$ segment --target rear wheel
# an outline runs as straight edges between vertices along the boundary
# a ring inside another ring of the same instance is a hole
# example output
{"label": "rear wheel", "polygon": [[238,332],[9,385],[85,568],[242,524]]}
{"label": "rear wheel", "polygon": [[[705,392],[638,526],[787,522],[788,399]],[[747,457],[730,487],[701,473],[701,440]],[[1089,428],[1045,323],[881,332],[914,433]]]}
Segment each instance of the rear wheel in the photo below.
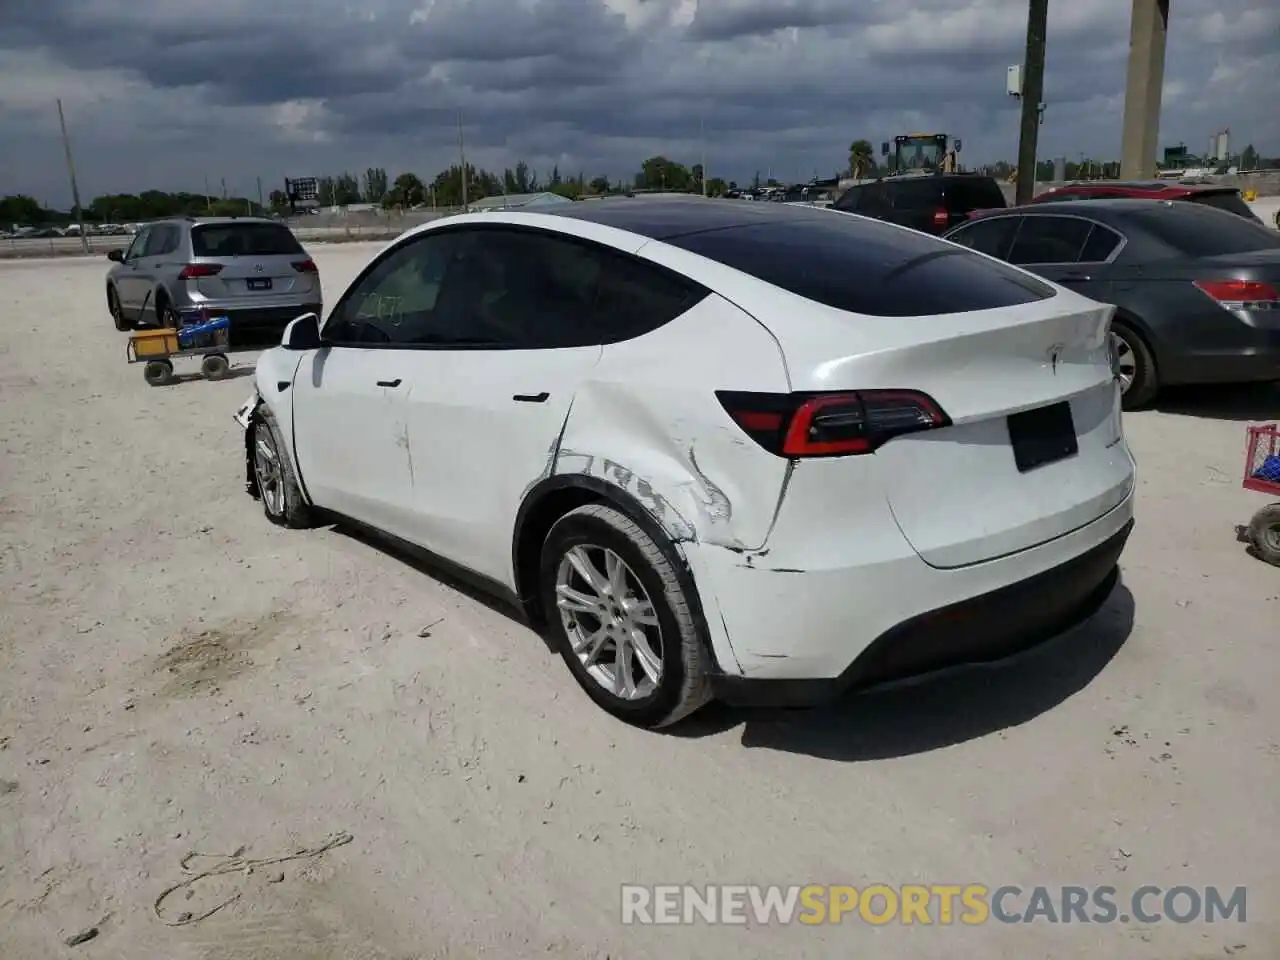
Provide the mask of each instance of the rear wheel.
{"label": "rear wheel", "polygon": [[569,512],[552,526],[543,545],[539,585],[552,636],[575,679],[599,706],[628,723],[651,729],[669,725],[692,713],[710,699],[708,675],[709,656],[672,560],[643,529],[618,509],[594,503]]}
{"label": "rear wheel", "polygon": [[219,354],[212,354],[204,357],[201,366],[201,372],[204,377],[210,380],[219,380],[224,378],[228,375],[230,368],[226,357]]}
{"label": "rear wheel", "polygon": [[164,296],[156,298],[156,317],[158,325],[162,328],[177,328],[179,325],[179,318],[177,312]]}
{"label": "rear wheel", "polygon": [[1255,514],[1250,524],[1248,535],[1259,557],[1272,565],[1280,566],[1280,503],[1265,506]]}
{"label": "rear wheel", "polygon": [[1117,355],[1118,375],[1121,387],[1123,410],[1137,409],[1151,402],[1158,392],[1158,382],[1154,360],[1149,349],[1141,337],[1130,328],[1118,322],[1112,326],[1113,348]]}
{"label": "rear wheel", "polygon": [[121,332],[129,330],[133,326],[125,316],[117,294],[114,287],[108,287],[107,294],[108,307],[116,330]]}
{"label": "rear wheel", "polygon": [[258,417],[251,423],[250,453],[256,486],[267,519],[277,525],[300,529],[312,525],[312,510],[305,502],[274,417],[265,406],[259,409]]}
{"label": "rear wheel", "polygon": [[173,375],[173,367],[171,362],[167,360],[153,360],[146,362],[144,368],[144,378],[150,386],[161,386],[169,383]]}

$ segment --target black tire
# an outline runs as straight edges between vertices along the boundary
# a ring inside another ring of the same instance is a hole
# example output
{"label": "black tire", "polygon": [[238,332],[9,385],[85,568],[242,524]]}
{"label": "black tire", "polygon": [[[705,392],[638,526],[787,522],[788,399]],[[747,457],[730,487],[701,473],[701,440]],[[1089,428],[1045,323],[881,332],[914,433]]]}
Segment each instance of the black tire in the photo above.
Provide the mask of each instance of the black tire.
{"label": "black tire", "polygon": [[155,299],[155,313],[157,325],[161,328],[177,328],[179,324],[179,318],[177,312],[170,303],[166,295],[158,294]]}
{"label": "black tire", "polygon": [[1127,348],[1134,364],[1134,370],[1132,380],[1127,390],[1122,394],[1122,409],[1127,410],[1139,409],[1151,403],[1159,392],[1159,385],[1155,362],[1151,352],[1143,338],[1130,327],[1120,321],[1112,324],[1112,332]]}
{"label": "black tire", "polygon": [[[314,525],[314,515],[311,508],[305,501],[280,431],[273,415],[269,409],[264,406],[259,409],[251,425],[252,435],[248,454],[251,458],[260,499],[267,519],[274,524],[295,529],[303,529]],[[280,495],[279,499],[269,495],[269,491],[264,488],[264,480],[268,481],[258,463],[258,441],[261,436],[275,453],[279,465],[278,480]]]}
{"label": "black tire", "polygon": [[143,373],[147,383],[152,386],[162,386],[167,384],[173,379],[173,367],[171,362],[167,360],[152,360],[145,363]]}
{"label": "black tire", "polygon": [[[614,716],[636,726],[653,729],[668,726],[688,716],[711,699],[709,680],[710,657],[677,572],[676,559],[668,544],[665,550],[627,515],[609,505],[591,504],[568,512],[551,527],[543,544],[539,574],[539,590],[551,637],[575,678],[596,704]],[[574,651],[557,603],[556,580],[561,561],[572,548],[584,546],[612,551],[624,561],[651,601],[658,623],[662,664],[660,677],[652,693],[640,699],[628,700],[605,689],[588,671]]]}
{"label": "black tire", "polygon": [[201,373],[208,380],[222,380],[230,373],[230,366],[226,357],[219,354],[212,354],[204,357],[201,366]]}
{"label": "black tire", "polygon": [[108,308],[116,330],[122,332],[132,329],[133,325],[125,316],[114,287],[108,287],[107,294]]}
{"label": "black tire", "polygon": [[1266,562],[1280,567],[1280,502],[1262,508],[1252,518],[1248,531],[1248,536],[1258,557]]}

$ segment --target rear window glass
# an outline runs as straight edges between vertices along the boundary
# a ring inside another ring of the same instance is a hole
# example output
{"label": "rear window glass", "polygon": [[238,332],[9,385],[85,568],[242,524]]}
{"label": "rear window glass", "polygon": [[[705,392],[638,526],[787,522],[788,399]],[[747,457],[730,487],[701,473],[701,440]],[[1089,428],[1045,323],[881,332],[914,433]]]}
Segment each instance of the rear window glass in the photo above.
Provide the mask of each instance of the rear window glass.
{"label": "rear window glass", "polygon": [[776,222],[726,228],[668,238],[665,242],[711,259],[803,297],[842,310],[873,316],[909,316],[954,313],[1018,305],[1052,297],[1053,289],[1018,270],[921,233],[839,213],[823,213],[802,221]]}
{"label": "rear window glass", "polygon": [[992,180],[985,178],[976,178],[971,180],[957,179],[950,181],[946,188],[949,210],[959,213],[967,213],[977,209],[1005,209],[1007,205],[1003,192]]}
{"label": "rear window glass", "polygon": [[1238,192],[1234,191],[1210,192],[1203,192],[1188,195],[1185,199],[1191,202],[1224,210],[1252,220],[1256,218],[1251,209]]}
{"label": "rear window glass", "polygon": [[283,226],[267,223],[234,223],[197,226],[192,229],[193,254],[198,257],[293,255],[304,253],[292,231]]}
{"label": "rear window glass", "polygon": [[1256,222],[1193,203],[1174,203],[1170,204],[1153,204],[1153,208],[1135,212],[1131,215],[1151,236],[1178,253],[1188,256],[1212,256],[1268,249],[1280,249],[1280,234]]}
{"label": "rear window glass", "polygon": [[941,182],[932,178],[922,178],[917,180],[907,180],[891,181],[886,184],[894,208],[901,209],[940,206],[943,201],[943,188]]}

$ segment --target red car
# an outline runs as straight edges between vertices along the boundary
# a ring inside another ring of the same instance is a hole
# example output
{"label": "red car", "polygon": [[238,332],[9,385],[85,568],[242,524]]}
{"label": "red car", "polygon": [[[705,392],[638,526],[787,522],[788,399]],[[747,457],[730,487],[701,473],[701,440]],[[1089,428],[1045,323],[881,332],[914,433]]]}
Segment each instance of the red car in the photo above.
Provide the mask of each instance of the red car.
{"label": "red car", "polygon": [[[1172,201],[1181,200],[1216,207],[1260,223],[1260,219],[1243,199],[1238,189],[1209,183],[1153,180],[1149,181],[1090,181],[1071,184],[1044,192],[1034,197],[1032,203],[1102,199],[1130,198]],[[967,216],[972,219],[991,211],[983,209],[971,211]]]}
{"label": "red car", "polygon": [[1258,222],[1260,219],[1243,199],[1238,189],[1221,185],[1157,180],[1153,181],[1097,181],[1077,183],[1047,191],[1035,197],[1032,203],[1110,198],[1131,198],[1173,201],[1182,200],[1219,208]]}

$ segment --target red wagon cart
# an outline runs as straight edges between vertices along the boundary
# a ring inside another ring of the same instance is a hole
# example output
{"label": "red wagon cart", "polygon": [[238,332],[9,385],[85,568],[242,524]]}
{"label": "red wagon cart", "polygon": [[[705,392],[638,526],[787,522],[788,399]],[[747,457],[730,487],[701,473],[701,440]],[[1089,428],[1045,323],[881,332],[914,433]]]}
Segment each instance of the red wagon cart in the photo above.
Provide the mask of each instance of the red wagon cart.
{"label": "red wagon cart", "polygon": [[[1243,488],[1280,497],[1280,423],[1249,427]],[[1257,557],[1280,567],[1280,503],[1272,503],[1260,509],[1253,517],[1249,525],[1237,528],[1237,535],[1243,541],[1249,543]]]}

